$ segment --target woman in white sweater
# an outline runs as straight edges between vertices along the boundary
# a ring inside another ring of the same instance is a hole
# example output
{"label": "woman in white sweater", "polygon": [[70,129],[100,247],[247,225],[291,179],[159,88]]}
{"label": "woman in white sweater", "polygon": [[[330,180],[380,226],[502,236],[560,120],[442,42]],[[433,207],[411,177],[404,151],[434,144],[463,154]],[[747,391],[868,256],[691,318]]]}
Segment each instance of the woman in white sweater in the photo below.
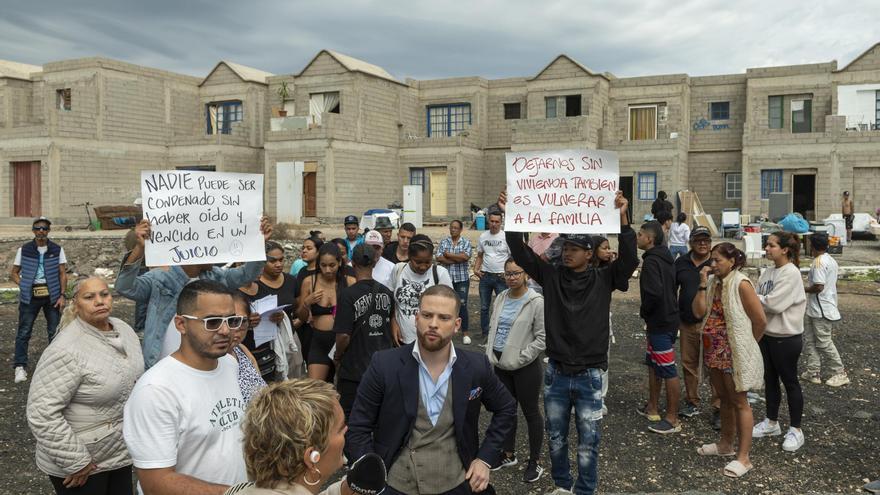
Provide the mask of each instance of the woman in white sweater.
{"label": "woman in white sweater", "polygon": [[806,296],[799,268],[800,239],[795,233],[779,232],[769,236],[765,250],[767,258],[775,264],[762,273],[758,282],[758,294],[767,317],[767,323],[764,336],[760,343],[764,364],[764,376],[767,408],[767,418],[753,428],[753,438],[781,435],[781,428],[778,422],[778,413],[781,400],[780,380],[785,387],[790,417],[790,427],[784,438],[783,449],[792,452],[797,450],[804,444],[804,435],[801,429],[801,422],[803,410],[803,396],[797,373],[798,362],[803,346],[804,318],[806,307]]}
{"label": "woman in white sweater", "polygon": [[123,407],[135,382],[144,371],[144,362],[138,338],[129,325],[111,316],[112,296],[105,281],[93,277],[78,282],[71,303],[62,319],[61,330],[43,353],[36,368],[29,392],[27,407],[27,419],[36,441],[36,465],[48,475],[57,495],[70,493],[109,495],[132,494],[132,462],[122,436]]}
{"label": "woman in white sweater", "polygon": [[[746,254],[726,241],[714,247],[711,253],[712,265],[701,269],[699,291],[705,291],[705,296],[696,295],[691,307],[695,316],[703,319],[702,335],[703,361],[709,370],[711,382],[720,399],[721,438],[719,442],[704,445],[696,450],[703,456],[737,456],[723,470],[724,476],[739,478],[753,468],[749,456],[752,439],[753,415],[747,396],[747,390],[759,388],[763,383],[763,364],[758,342],[761,338],[766,324],[766,318],[752,282],[739,270],[746,262]],[[739,437],[738,450],[733,446],[738,433]]]}

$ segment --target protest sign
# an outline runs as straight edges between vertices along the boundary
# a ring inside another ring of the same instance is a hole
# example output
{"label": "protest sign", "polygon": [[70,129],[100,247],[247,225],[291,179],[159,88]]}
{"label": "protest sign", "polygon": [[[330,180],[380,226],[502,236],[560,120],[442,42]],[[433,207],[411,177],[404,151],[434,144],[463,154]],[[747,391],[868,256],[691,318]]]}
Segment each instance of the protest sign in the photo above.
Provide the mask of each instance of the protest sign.
{"label": "protest sign", "polygon": [[145,246],[146,265],[153,266],[222,263],[244,261],[265,260],[264,239],[259,229],[263,208],[263,175],[254,174],[184,171],[142,171],[141,184],[144,217],[151,223],[151,235]]}
{"label": "protest sign", "polygon": [[614,206],[615,194],[619,186],[619,161],[616,153],[602,150],[575,149],[566,150],[506,152],[507,188],[507,200],[504,230],[519,232],[592,233],[620,233],[619,211]]}

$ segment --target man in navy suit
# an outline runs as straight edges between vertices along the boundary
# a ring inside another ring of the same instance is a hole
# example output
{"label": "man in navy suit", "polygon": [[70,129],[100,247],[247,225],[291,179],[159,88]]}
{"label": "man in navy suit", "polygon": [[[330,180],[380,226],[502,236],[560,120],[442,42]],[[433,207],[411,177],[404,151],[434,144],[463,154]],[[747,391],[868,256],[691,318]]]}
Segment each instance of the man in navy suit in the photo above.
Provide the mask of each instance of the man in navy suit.
{"label": "man in navy suit", "polygon": [[[455,348],[450,341],[460,327],[459,309],[460,299],[452,288],[437,284],[422,294],[416,319],[417,341],[401,347],[375,353],[359,387],[349,420],[345,446],[354,460],[371,451],[382,457],[388,469],[388,494],[397,495],[495,493],[489,482],[490,466],[497,463],[503,439],[516,420],[516,402],[494,374],[485,355]],[[479,441],[479,419],[482,404],[493,414],[482,445]]]}

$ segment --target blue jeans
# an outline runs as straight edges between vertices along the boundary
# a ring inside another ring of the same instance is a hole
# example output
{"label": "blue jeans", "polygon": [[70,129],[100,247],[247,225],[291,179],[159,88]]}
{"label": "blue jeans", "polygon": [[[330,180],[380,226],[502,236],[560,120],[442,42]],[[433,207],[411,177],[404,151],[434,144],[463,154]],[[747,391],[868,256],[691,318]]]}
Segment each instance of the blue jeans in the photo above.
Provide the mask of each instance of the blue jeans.
{"label": "blue jeans", "polygon": [[459,282],[453,282],[453,287],[460,299],[461,304],[459,316],[461,319],[461,331],[466,333],[469,329],[468,324],[469,324],[468,315],[468,301],[470,280]]}
{"label": "blue jeans", "polygon": [[479,291],[481,307],[481,311],[480,315],[481,319],[481,328],[483,337],[488,336],[489,332],[490,313],[493,291],[496,296],[508,288],[502,273],[495,274],[484,272],[479,283]]}
{"label": "blue jeans", "polygon": [[32,298],[30,302],[26,304],[22,302],[19,303],[19,323],[15,342],[14,361],[14,367],[22,366],[26,368],[28,364],[28,348],[33,328],[34,323],[40,311],[42,310],[47,322],[47,334],[50,342],[53,338],[60,320],[60,311],[53,306],[49,297],[42,298]]}
{"label": "blue jeans", "polygon": [[[573,375],[563,374],[558,364],[552,359],[548,364],[544,374],[544,401],[552,476],[556,486],[572,491],[577,495],[594,494],[598,483],[598,450],[601,437],[601,421],[603,371],[599,368],[590,368]],[[575,410],[575,421],[578,433],[577,457],[578,469],[578,479],[575,485],[570,472],[568,445],[569,422],[572,405]]]}
{"label": "blue jeans", "polygon": [[688,247],[684,246],[670,246],[669,249],[674,261],[680,256],[686,255],[688,251]]}

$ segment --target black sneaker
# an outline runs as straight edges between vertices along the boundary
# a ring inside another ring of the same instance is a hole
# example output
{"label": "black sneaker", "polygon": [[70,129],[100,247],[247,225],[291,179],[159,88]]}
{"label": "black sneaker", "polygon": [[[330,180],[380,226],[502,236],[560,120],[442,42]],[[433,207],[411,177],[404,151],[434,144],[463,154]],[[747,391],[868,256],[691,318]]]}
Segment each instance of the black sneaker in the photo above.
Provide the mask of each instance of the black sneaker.
{"label": "black sneaker", "polygon": [[693,404],[686,401],[684,405],[679,412],[678,415],[682,417],[689,418],[693,417],[700,414],[700,410]]}
{"label": "black sneaker", "polygon": [[527,465],[527,467],[523,474],[522,481],[526,483],[531,483],[535,482],[540,478],[544,471],[542,467],[534,460],[530,460]]}
{"label": "black sneaker", "polygon": [[717,431],[721,430],[721,426],[720,411],[719,409],[713,409],[712,415],[710,419],[710,423],[713,429]]}
{"label": "black sneaker", "polygon": [[518,462],[515,454],[502,453],[499,463],[491,468],[491,471],[496,471],[505,467],[515,466]]}

